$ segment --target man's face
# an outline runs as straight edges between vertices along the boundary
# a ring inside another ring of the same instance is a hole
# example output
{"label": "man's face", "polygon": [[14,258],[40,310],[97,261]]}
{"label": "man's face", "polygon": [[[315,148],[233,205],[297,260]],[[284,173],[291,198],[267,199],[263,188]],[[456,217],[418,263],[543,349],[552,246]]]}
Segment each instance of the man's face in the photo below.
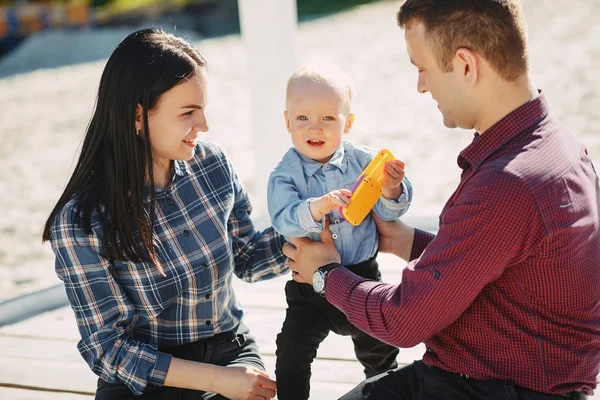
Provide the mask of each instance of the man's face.
{"label": "man's face", "polygon": [[439,66],[433,44],[428,39],[426,29],[422,22],[415,21],[406,27],[405,36],[408,54],[412,64],[418,68],[418,78],[417,89],[419,93],[429,92],[438,105],[438,109],[442,113],[444,125],[450,128],[458,127],[469,129],[474,126],[468,126],[468,107],[464,107],[465,97],[464,88],[460,86],[459,71],[444,72]]}

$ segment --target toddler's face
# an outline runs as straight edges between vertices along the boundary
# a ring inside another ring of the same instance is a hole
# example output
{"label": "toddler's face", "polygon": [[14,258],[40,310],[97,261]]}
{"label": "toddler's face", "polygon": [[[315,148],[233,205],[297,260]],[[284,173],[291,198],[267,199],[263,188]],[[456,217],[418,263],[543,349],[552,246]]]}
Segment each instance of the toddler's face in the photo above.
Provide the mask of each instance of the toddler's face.
{"label": "toddler's face", "polygon": [[293,144],[298,151],[305,156],[322,163],[329,161],[341,143],[343,133],[349,132],[355,115],[349,112],[349,105],[343,95],[326,83],[316,82],[306,79],[298,79],[290,84],[287,101],[287,109],[284,113],[287,128],[291,135]]}

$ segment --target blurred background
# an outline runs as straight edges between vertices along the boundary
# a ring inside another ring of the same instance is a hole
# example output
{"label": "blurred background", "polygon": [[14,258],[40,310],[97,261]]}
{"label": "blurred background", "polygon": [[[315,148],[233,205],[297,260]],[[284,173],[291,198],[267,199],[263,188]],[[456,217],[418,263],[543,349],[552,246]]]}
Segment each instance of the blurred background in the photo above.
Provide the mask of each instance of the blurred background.
{"label": "blurred background", "polygon": [[[355,105],[356,125],[346,138],[377,149],[388,148],[407,164],[407,173],[415,188],[414,201],[407,220],[435,219],[458,182],[460,172],[455,157],[471,141],[472,132],[446,129],[431,97],[416,93],[417,72],[408,60],[402,31],[396,26],[395,15],[401,0],[238,0],[134,0],[66,0],[12,1],[0,0],[0,300],[60,283],[54,275],[54,258],[48,244],[41,245],[42,226],[68,179],[93,108],[98,84],[106,60],[120,40],[134,30],[153,25],[190,39],[209,62],[209,103],[207,111],[211,129],[204,137],[225,147],[253,201],[255,219],[260,228],[267,225],[264,186],[271,168],[291,144],[282,119],[285,78],[296,66],[310,58],[326,58],[341,65],[354,80],[357,93]],[[533,82],[544,91],[553,112],[581,139],[598,167],[600,158],[600,0],[523,0],[530,37]]]}
{"label": "blurred background", "polygon": [[[212,37],[225,34],[240,33],[240,27],[237,0],[15,0],[0,0],[0,56],[15,48],[20,41],[35,33],[47,30],[65,29],[70,30],[86,30],[96,28],[150,25],[179,26],[195,32],[203,37]],[[297,5],[297,14],[300,21],[321,16],[358,5],[372,2],[376,0],[298,0]]]}

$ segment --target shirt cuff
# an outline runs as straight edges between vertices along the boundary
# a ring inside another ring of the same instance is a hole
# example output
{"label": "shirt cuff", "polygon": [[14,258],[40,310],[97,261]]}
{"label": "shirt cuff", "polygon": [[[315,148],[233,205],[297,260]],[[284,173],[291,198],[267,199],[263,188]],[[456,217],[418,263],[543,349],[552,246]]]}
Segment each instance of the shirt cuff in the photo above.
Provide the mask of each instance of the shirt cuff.
{"label": "shirt cuff", "polygon": [[320,222],[315,222],[309,208],[310,202],[315,198],[311,198],[306,201],[302,202],[297,208],[298,220],[302,228],[307,232],[321,233],[323,231],[325,223],[325,215]]}
{"label": "shirt cuff", "polygon": [[153,385],[163,387],[164,383],[168,369],[169,369],[172,357],[169,353],[158,352],[155,365],[150,371],[148,378],[148,383]]}
{"label": "shirt cuff", "polygon": [[404,181],[401,182],[402,188],[402,193],[398,199],[389,199],[384,196],[381,196],[381,200],[384,206],[389,209],[394,210],[406,210],[410,205],[410,200],[408,196],[408,190],[406,186]]}
{"label": "shirt cuff", "polygon": [[358,283],[367,280],[355,274],[343,267],[339,267],[329,272],[326,279],[325,296],[328,301],[342,311],[345,303],[344,299],[347,292]]}
{"label": "shirt cuff", "polygon": [[422,253],[429,244],[437,235],[415,228],[415,231],[411,251],[409,262],[420,257]]}

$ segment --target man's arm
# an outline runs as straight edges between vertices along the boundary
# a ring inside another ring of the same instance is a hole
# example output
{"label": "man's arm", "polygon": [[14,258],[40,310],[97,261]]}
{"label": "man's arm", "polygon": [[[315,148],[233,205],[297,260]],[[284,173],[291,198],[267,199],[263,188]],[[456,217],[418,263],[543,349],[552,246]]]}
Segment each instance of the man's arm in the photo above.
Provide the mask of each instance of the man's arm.
{"label": "man's arm", "polygon": [[379,235],[379,251],[385,253],[391,253],[409,262],[411,255],[415,233],[415,229],[398,220],[387,222],[383,221],[372,212],[372,216],[376,224]]}
{"label": "man's arm", "polygon": [[[367,333],[385,342],[401,347],[410,347],[436,334],[456,320],[472,303],[486,285],[499,277],[507,267],[523,261],[543,237],[543,225],[531,193],[515,177],[492,171],[488,173],[477,174],[446,214],[438,234],[431,242],[419,258],[410,262],[404,271],[401,284],[391,285],[367,280],[353,274],[344,268],[338,268],[329,273],[326,280],[325,294],[328,301],[344,312],[352,323]],[[295,264],[291,268],[299,272],[294,278],[299,281],[305,279],[306,273],[316,267],[306,267],[303,257],[310,262],[318,262],[314,256],[305,256],[310,253],[310,247],[296,252]],[[403,240],[394,253],[406,256],[409,248],[408,242]],[[410,229],[402,225],[394,226],[394,230],[409,238]],[[319,253],[329,255],[324,244],[320,242]],[[330,256],[319,266],[333,261]]]}

